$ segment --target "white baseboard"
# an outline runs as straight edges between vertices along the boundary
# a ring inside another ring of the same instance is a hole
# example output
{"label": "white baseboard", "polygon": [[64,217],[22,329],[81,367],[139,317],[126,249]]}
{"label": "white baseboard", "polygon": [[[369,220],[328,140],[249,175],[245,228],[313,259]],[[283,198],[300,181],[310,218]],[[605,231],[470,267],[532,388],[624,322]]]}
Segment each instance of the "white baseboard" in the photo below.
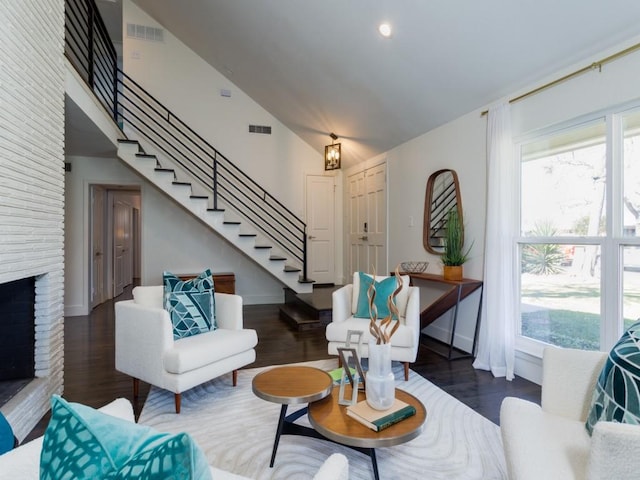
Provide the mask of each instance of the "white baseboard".
{"label": "white baseboard", "polygon": [[[446,344],[449,344],[451,336],[451,331],[447,329],[432,324],[421,331],[429,336]],[[468,353],[471,352],[473,344],[473,338],[461,335],[456,332],[454,339],[454,347]]]}

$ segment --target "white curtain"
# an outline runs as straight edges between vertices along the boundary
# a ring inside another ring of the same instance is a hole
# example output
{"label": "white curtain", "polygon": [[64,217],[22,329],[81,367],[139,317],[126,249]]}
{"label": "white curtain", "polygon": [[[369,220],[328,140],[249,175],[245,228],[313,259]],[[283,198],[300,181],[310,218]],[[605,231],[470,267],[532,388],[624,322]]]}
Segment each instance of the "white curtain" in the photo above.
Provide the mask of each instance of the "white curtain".
{"label": "white curtain", "polygon": [[511,133],[510,107],[507,102],[489,109],[487,132],[487,206],[484,260],[484,289],[481,322],[476,360],[473,364],[475,368],[489,370],[497,377],[505,377],[509,380],[513,379],[514,359],[514,323],[516,312],[516,302],[514,288],[516,284],[515,246],[513,240],[516,227],[516,210],[519,204],[515,196],[516,168],[513,157],[513,145]]}

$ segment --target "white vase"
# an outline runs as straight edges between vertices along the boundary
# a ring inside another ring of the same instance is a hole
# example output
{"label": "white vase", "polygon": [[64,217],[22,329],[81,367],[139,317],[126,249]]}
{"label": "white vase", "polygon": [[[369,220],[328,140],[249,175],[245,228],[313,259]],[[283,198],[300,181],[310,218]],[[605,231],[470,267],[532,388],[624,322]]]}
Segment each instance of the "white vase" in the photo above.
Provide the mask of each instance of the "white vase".
{"label": "white vase", "polygon": [[391,369],[391,344],[377,344],[374,342],[369,342],[368,370],[366,374],[365,390],[367,403],[373,408],[379,410],[385,410],[389,408],[393,405],[395,398],[395,379]]}

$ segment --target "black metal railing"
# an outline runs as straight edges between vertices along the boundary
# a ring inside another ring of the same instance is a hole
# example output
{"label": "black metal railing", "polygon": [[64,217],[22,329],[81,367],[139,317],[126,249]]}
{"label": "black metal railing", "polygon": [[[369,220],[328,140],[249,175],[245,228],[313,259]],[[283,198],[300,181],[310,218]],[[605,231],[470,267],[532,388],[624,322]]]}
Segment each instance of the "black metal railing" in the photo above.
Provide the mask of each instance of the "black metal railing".
{"label": "black metal railing", "polygon": [[205,189],[212,197],[212,209],[220,209],[220,201],[241,216],[294,259],[294,266],[301,266],[303,280],[307,281],[307,257],[306,224],[272,195],[218,151],[117,66],[117,55],[94,0],[66,0],[65,54],[121,129],[126,125],[127,131],[134,131],[158,153],[170,159],[175,166],[188,174],[193,182]]}
{"label": "black metal railing", "polygon": [[303,278],[306,278],[306,224],[279,201],[228,159],[123,71],[118,76],[118,109],[120,117],[127,128],[132,129],[153,146],[157,152],[171,159],[172,163],[185,172],[212,196],[212,207],[218,210],[220,201],[238,213],[290,255],[303,267]]}
{"label": "black metal railing", "polygon": [[97,98],[113,118],[117,118],[117,96],[116,80],[118,72],[117,54],[94,0],[67,0],[65,8],[65,54],[85,81],[92,89]]}

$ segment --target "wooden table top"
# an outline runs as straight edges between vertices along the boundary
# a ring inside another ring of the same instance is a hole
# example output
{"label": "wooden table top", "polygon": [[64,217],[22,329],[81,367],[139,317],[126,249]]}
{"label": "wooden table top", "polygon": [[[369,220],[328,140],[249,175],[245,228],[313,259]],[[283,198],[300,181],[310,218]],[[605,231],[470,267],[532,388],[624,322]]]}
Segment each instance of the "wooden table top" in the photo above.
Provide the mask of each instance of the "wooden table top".
{"label": "wooden table top", "polygon": [[[427,414],[426,409],[419,399],[404,391],[395,389],[396,398],[416,407],[416,414],[378,432],[374,431],[347,415],[346,406],[338,405],[339,393],[339,387],[334,387],[332,394],[324,399],[310,403],[308,409],[308,418],[315,430],[327,438],[344,445],[367,448],[387,447],[401,444],[416,438],[423,430]],[[359,392],[358,401],[366,399],[364,392]]]}
{"label": "wooden table top", "polygon": [[262,372],[255,376],[252,383],[252,390],[255,395],[265,400],[276,403],[293,405],[313,402],[324,398],[331,394],[333,386],[333,380],[327,372],[317,368],[305,366],[279,366]]}

